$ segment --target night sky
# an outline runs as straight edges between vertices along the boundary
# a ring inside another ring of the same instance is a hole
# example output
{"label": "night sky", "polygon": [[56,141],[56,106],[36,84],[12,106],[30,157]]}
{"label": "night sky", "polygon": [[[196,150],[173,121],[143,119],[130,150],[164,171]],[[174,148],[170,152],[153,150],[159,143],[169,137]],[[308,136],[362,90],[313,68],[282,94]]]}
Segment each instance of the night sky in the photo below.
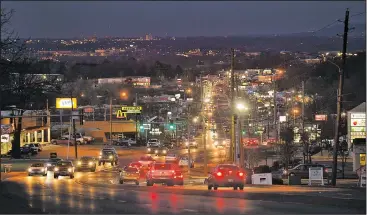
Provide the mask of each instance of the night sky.
{"label": "night sky", "polygon": [[[34,2],[16,2],[2,2],[2,8],[14,9],[15,13],[12,22],[12,26],[19,36],[37,38],[43,37],[54,38],[65,38],[95,35],[99,37],[106,36],[143,36],[149,32],[154,36],[216,36],[262,34],[292,33],[316,30],[338,19],[343,19],[346,8],[350,8],[351,15],[365,11],[365,1],[351,2],[326,1],[320,2],[294,2],[290,1],[280,2],[248,2],[244,1],[232,2],[168,2],[107,2],[103,1],[65,2]],[[365,19],[365,15],[352,17],[351,22],[364,23]]]}

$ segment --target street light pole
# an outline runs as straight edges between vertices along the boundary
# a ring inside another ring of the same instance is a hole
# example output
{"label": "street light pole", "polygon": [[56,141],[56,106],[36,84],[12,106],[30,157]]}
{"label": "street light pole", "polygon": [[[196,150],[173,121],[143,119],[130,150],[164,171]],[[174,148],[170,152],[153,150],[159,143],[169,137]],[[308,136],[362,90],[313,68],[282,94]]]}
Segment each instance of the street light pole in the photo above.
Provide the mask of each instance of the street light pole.
{"label": "street light pole", "polygon": [[[191,160],[190,145],[190,119],[188,116],[187,125],[188,141],[188,171],[189,179],[191,175],[190,176],[191,170],[190,172],[191,168]],[[188,111],[190,110],[190,106],[188,106]]]}
{"label": "street light pole", "polygon": [[110,94],[110,145],[112,145],[112,97]]}

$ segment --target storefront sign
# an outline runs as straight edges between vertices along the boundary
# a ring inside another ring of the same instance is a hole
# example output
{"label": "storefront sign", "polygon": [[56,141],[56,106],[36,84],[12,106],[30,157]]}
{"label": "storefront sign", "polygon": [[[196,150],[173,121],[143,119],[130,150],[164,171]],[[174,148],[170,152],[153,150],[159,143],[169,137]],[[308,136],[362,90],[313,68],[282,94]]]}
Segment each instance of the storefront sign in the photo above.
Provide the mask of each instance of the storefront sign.
{"label": "storefront sign", "polygon": [[287,120],[287,116],[279,116],[279,122],[286,122]]}
{"label": "storefront sign", "polygon": [[315,121],[327,121],[327,115],[315,115]]}
{"label": "storefront sign", "polygon": [[142,106],[125,106],[121,107],[121,110],[126,112],[129,111],[141,111],[142,110]]}
{"label": "storefront sign", "polygon": [[351,113],[350,116],[349,122],[350,140],[352,143],[354,139],[359,138],[366,138],[366,124],[365,120],[366,114],[364,113]]}
{"label": "storefront sign", "polygon": [[116,118],[120,118],[118,119],[122,118],[126,118],[126,112],[121,111],[123,110],[118,110],[116,114]]}
{"label": "storefront sign", "polygon": [[6,143],[10,142],[10,135],[8,134],[3,134],[5,135],[1,135],[1,143]]}
{"label": "storefront sign", "polygon": [[77,108],[77,100],[76,98],[72,98],[72,101],[71,98],[56,98],[56,108],[59,109],[69,109],[73,107],[73,108]]}
{"label": "storefront sign", "polygon": [[88,108],[84,108],[84,113],[93,113],[94,112],[94,108],[90,107],[86,107]]}

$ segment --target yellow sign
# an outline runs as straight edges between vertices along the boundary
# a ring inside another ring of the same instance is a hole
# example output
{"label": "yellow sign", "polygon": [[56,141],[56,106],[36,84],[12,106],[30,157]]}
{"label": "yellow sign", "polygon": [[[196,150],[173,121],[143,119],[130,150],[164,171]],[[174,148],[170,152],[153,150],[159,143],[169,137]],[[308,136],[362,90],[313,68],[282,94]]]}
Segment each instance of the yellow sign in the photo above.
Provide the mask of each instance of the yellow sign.
{"label": "yellow sign", "polygon": [[77,100],[76,98],[72,98],[72,101],[71,98],[56,98],[56,108],[59,109],[69,109],[73,107],[73,108],[77,108]]}
{"label": "yellow sign", "polygon": [[366,154],[360,154],[360,164],[361,166],[365,166],[366,164]]}
{"label": "yellow sign", "polygon": [[136,111],[141,111],[142,110],[142,106],[125,106],[121,107],[122,112],[123,111],[127,111],[131,110]]}
{"label": "yellow sign", "polygon": [[122,112],[122,110],[118,110],[116,116],[116,118],[126,118],[126,112]]}

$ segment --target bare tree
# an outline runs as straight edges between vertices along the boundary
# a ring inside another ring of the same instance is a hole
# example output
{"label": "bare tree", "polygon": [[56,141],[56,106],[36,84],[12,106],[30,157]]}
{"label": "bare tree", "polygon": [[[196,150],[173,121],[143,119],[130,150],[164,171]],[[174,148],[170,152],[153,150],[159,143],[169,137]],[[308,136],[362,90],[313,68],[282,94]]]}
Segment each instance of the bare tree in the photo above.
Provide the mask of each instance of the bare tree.
{"label": "bare tree", "polygon": [[292,128],[285,128],[280,132],[280,136],[281,140],[283,143],[280,144],[278,148],[278,152],[280,156],[280,160],[285,167],[287,169],[292,159],[296,156],[298,149],[296,145],[294,143],[294,132]]}
{"label": "bare tree", "polygon": [[20,41],[19,37],[9,27],[10,21],[14,11],[12,10],[1,9],[1,36],[2,36],[0,44],[1,51],[0,68],[0,85],[1,89],[0,94],[1,107],[15,105],[19,110],[15,123],[14,140],[12,143],[12,158],[20,158],[20,139],[22,128],[22,116],[25,110],[30,108],[30,104],[34,103],[38,103],[43,100],[47,93],[58,92],[61,86],[57,81],[58,76],[49,76],[50,70],[51,69],[45,70],[44,63],[28,58],[27,54],[26,44]]}

